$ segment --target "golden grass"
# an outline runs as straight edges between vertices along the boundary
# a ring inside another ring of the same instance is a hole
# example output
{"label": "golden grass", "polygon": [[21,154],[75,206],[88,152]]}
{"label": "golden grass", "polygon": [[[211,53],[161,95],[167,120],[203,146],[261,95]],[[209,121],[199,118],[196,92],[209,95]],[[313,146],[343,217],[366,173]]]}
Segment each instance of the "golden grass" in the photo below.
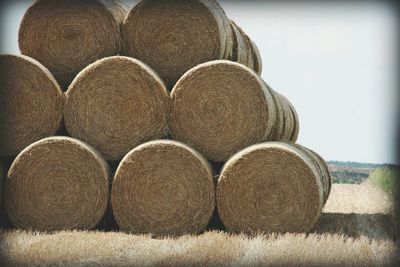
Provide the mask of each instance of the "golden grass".
{"label": "golden grass", "polygon": [[361,184],[334,184],[327,202],[324,207],[323,212],[336,213],[334,212],[347,213],[374,214],[380,213],[383,214],[391,214],[393,211],[393,201],[390,195],[371,183],[367,181]]}
{"label": "golden grass", "polygon": [[[332,189],[332,193],[323,214],[314,230],[309,234],[262,235],[255,236],[235,235],[214,231],[206,232],[198,236],[185,236],[175,239],[171,238],[155,239],[148,236],[141,236],[119,233],[64,231],[51,234],[0,230],[0,259],[4,260],[0,266],[15,265],[30,265],[51,266],[56,265],[71,266],[163,266],[167,265],[180,266],[321,266],[390,266],[399,261],[399,244],[390,212],[391,208],[385,195],[379,195],[382,191],[368,184],[356,185],[340,185],[335,184]],[[382,202],[373,204],[373,200]],[[352,208],[357,213],[351,213]]]}

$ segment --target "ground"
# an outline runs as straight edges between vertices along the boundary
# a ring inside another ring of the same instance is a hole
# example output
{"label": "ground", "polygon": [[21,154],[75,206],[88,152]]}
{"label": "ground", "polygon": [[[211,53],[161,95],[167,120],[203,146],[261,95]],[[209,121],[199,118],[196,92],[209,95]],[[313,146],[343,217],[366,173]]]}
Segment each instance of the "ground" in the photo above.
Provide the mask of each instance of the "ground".
{"label": "ground", "polygon": [[198,236],[185,236],[178,238],[155,239],[148,236],[137,236],[124,233],[95,231],[89,232],[74,231],[70,232],[42,233],[23,232],[12,230],[0,230],[0,258],[4,265],[31,266],[52,266],[56,265],[71,266],[163,266],[167,265],[180,266],[284,266],[292,265],[299,266],[391,266],[399,260],[398,231],[392,215],[393,209],[391,197],[385,192],[368,182],[360,184],[334,184],[330,196],[318,223],[313,231],[308,234],[260,235],[256,236],[234,235],[218,231],[208,231]]}

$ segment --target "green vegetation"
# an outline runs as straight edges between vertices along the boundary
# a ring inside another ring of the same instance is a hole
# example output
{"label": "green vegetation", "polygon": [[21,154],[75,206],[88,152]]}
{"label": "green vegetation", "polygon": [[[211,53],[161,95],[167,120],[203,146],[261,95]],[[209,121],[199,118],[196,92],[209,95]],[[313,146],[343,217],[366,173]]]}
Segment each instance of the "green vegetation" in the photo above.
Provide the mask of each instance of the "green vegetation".
{"label": "green vegetation", "polygon": [[329,161],[327,162],[329,165],[333,165],[339,167],[359,168],[369,168],[374,169],[382,166],[381,164],[363,163],[357,162],[353,162],[347,161],[349,162],[333,161]]}
{"label": "green vegetation", "polygon": [[355,170],[331,170],[330,172],[332,180],[333,183],[350,184],[359,184],[368,179],[369,174],[365,172],[358,172]]}
{"label": "green vegetation", "polygon": [[388,165],[381,167],[377,168],[374,172],[372,172],[369,178],[370,181],[375,184],[382,188],[384,190],[392,194],[394,194],[395,190],[398,188],[400,179],[400,166],[392,165]]}

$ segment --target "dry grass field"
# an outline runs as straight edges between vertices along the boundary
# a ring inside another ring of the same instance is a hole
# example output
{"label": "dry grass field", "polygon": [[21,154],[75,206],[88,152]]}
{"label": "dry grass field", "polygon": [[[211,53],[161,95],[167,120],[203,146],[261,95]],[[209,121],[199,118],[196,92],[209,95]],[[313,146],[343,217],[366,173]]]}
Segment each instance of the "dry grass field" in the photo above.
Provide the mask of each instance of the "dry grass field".
{"label": "dry grass field", "polygon": [[323,214],[314,230],[308,234],[260,235],[256,236],[232,235],[218,231],[209,231],[197,236],[185,236],[178,238],[155,239],[148,236],[137,236],[124,233],[106,232],[72,232],[38,233],[4,230],[0,231],[0,257],[4,266],[163,266],[167,265],[178,266],[393,266],[399,259],[398,232],[392,214],[393,208],[390,196],[367,182],[360,185],[334,184]]}

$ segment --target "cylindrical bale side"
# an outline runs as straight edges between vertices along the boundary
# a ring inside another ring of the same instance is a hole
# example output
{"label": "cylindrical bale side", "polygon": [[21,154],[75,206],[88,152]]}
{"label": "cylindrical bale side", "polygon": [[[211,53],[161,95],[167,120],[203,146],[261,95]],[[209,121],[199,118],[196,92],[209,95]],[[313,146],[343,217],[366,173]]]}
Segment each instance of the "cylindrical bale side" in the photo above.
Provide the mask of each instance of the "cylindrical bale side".
{"label": "cylindrical bale side", "polygon": [[215,0],[189,0],[185,1],[175,0],[142,0],[129,13],[122,26],[123,54],[140,59],[158,72],[169,88],[172,88],[175,83],[185,72],[198,64],[213,60],[228,58],[232,51],[232,30],[229,25],[229,21],[223,10]]}
{"label": "cylindrical bale side", "polygon": [[[275,125],[271,135],[269,139],[271,141],[296,142],[298,137],[299,129],[299,122],[297,114],[293,105],[287,98],[282,95],[271,89],[270,90],[274,98],[276,104],[277,110],[277,122]],[[270,87],[267,85],[268,89]]]}
{"label": "cylindrical bale side", "polygon": [[242,62],[238,62],[242,64],[243,64],[254,71],[254,61],[252,47],[252,42],[249,37],[242,28],[235,23],[236,22],[231,21],[231,24],[233,24],[237,30],[244,42],[245,48],[245,49],[241,51],[246,54],[246,55],[242,57],[246,59],[246,61]]}
{"label": "cylindrical bale side", "polygon": [[293,132],[290,138],[290,139],[292,142],[296,142],[299,136],[300,128],[300,122],[298,114],[296,110],[293,105],[290,105],[290,109],[294,120],[294,127]]}
{"label": "cylindrical bale side", "polygon": [[219,60],[202,64],[190,70],[178,81],[171,94],[172,98],[169,120],[170,133],[172,138],[184,142],[198,150],[210,160],[219,162],[226,160],[236,152],[248,146],[267,139],[274,125],[276,117],[276,111],[271,93],[258,75],[245,66],[234,62],[223,60]]}
{"label": "cylindrical bale side", "polygon": [[265,232],[298,232],[309,231],[314,225],[322,211],[324,199],[324,187],[319,166],[314,162],[299,148],[288,143],[276,142],[269,142],[255,145],[245,149],[234,156],[226,163],[219,178],[217,190],[217,206],[220,217],[227,229],[233,232],[244,232],[248,233]]}
{"label": "cylindrical bale side", "polygon": [[263,74],[262,73],[263,64],[262,61],[262,57],[259,49],[255,42],[250,39],[252,51],[253,61],[253,70],[259,75]]}
{"label": "cylindrical bale side", "polygon": [[61,89],[53,77],[47,69],[37,61],[26,56],[6,55],[0,55],[0,130],[0,156],[15,156],[24,148],[30,144],[42,138],[54,135],[60,127],[62,116],[62,102],[63,97]]}
{"label": "cylindrical bale side", "polygon": [[231,60],[235,62],[237,62],[244,65],[248,65],[248,52],[245,40],[241,33],[234,22],[230,21],[231,26],[233,34],[232,39],[233,37],[233,44],[231,58],[228,59]]}
{"label": "cylindrical bale side", "polygon": [[96,149],[108,160],[120,160],[133,148],[144,142],[164,137],[168,133],[166,115],[170,98],[169,93],[161,80],[154,71],[138,60],[126,57],[116,56],[102,59],[90,65],[77,75],[66,93],[64,108],[64,120],[66,128],[69,134],[90,144]]}
{"label": "cylindrical bale side", "polygon": [[34,143],[23,150],[14,161],[8,173],[5,185],[4,200],[7,213],[14,226],[21,229],[30,229],[44,231],[74,229],[91,229],[97,225],[104,215],[108,204],[109,196],[109,167],[103,158],[90,146],[78,140],[67,137],[50,137]]}
{"label": "cylindrical bale side", "polygon": [[77,73],[91,63],[103,57],[117,55],[121,49],[121,41],[119,25],[124,18],[124,10],[118,5],[117,1],[105,0],[87,0],[83,1],[77,0],[38,0],[26,11],[20,26],[18,40],[21,53],[33,57],[47,67],[55,77],[62,87],[66,89]]}
{"label": "cylindrical bale side", "polygon": [[213,212],[215,203],[213,177],[211,166],[199,153],[186,145],[175,141],[165,140],[158,140],[143,144],[129,152],[120,164],[114,178],[112,190],[112,205],[113,213],[118,224],[123,230],[139,234],[152,234],[158,236],[194,234],[203,230],[209,222]]}
{"label": "cylindrical bale side", "polygon": [[327,165],[324,159],[318,154],[314,151],[308,148],[302,146],[298,146],[300,147],[309,154],[309,155],[313,160],[318,167],[321,173],[323,188],[324,204],[325,204],[329,196],[331,190],[332,182],[331,176]]}

